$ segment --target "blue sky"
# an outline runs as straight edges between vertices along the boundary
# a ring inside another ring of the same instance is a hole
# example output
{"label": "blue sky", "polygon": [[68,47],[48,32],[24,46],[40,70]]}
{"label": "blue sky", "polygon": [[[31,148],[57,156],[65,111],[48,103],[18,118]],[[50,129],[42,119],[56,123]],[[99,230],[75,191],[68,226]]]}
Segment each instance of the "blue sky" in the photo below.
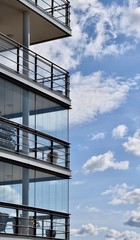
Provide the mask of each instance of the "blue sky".
{"label": "blue sky", "polygon": [[65,39],[58,40],[54,43],[45,43],[31,47],[47,58],[69,70],[71,74],[71,89],[72,109],[70,112],[70,127],[71,159],[72,179],[70,182],[70,201],[71,223],[71,240],[140,240],[140,106],[140,53],[140,0],[111,0],[71,0],[72,11],[71,12],[71,19],[72,37]]}

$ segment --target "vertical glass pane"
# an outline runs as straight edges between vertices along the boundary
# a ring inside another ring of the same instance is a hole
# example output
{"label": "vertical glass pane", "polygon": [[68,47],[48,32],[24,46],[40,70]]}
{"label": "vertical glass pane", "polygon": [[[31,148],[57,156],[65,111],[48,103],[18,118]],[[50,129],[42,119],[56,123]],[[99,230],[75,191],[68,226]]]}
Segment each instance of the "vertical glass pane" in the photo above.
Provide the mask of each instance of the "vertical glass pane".
{"label": "vertical glass pane", "polygon": [[36,152],[35,147],[35,135],[30,133],[28,133],[28,137],[29,151],[29,156],[35,158],[35,150]]}
{"label": "vertical glass pane", "polygon": [[36,177],[35,173],[36,173],[34,170],[30,169],[29,172],[29,205],[31,206],[35,206],[35,190],[36,192],[35,183],[35,175]]}
{"label": "vertical glass pane", "polygon": [[21,112],[22,114],[22,92],[20,87],[14,84],[13,85],[13,115],[11,120],[12,120],[17,123],[22,123]]}
{"label": "vertical glass pane", "polygon": [[29,125],[31,128],[35,128],[35,94],[31,92],[29,94]]}
{"label": "vertical glass pane", "polygon": [[17,166],[3,162],[0,162],[0,201],[8,202],[13,203],[21,204],[21,195],[22,193],[20,180],[21,178],[21,168]]}
{"label": "vertical glass pane", "polygon": [[65,109],[58,104],[42,97],[37,95],[36,98],[36,129],[44,132],[48,134],[66,141],[68,140],[68,110]]}

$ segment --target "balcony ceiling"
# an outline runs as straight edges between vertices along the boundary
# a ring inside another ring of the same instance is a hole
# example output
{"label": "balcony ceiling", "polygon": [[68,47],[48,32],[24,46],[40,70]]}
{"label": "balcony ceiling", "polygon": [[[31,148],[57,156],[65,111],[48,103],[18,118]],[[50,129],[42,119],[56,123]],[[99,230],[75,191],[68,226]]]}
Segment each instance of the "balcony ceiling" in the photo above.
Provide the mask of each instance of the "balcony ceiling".
{"label": "balcony ceiling", "polygon": [[[62,38],[68,36],[70,36],[70,29],[67,28],[55,19],[53,18],[48,14],[43,13],[43,12],[30,3],[24,0],[0,0],[0,32],[1,32],[11,38],[22,44],[23,44],[23,13],[25,12],[29,12],[30,14],[30,27],[31,33],[30,38],[31,44],[35,44],[43,42],[57,39]],[[28,3],[28,8],[27,6]]]}

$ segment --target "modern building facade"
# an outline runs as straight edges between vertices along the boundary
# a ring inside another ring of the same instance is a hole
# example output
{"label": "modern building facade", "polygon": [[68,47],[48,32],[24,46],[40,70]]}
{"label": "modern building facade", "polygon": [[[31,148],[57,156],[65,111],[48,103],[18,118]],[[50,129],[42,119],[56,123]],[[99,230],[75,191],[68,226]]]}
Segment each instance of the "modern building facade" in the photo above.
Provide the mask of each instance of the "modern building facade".
{"label": "modern building facade", "polygon": [[69,240],[70,229],[69,212],[69,179],[71,175],[70,167],[69,120],[69,111],[71,103],[69,95],[69,73],[61,67],[30,50],[30,45],[41,43],[47,41],[53,41],[60,38],[71,36],[70,21],[70,2],[67,0],[0,0],[0,239],[50,239]]}

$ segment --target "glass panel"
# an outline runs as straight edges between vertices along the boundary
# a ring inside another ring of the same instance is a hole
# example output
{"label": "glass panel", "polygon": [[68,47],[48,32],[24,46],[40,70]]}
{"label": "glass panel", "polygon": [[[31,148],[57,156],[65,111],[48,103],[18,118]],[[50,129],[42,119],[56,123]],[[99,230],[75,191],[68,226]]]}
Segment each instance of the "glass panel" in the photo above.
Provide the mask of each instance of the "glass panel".
{"label": "glass panel", "polygon": [[35,135],[33,134],[28,134],[29,148],[29,155],[30,157],[34,157],[35,159],[35,150],[36,152],[35,147]]}
{"label": "glass panel", "polygon": [[15,122],[26,125],[48,134],[66,141],[68,141],[68,110],[64,108],[57,103],[28,91],[12,83],[5,80],[1,79],[0,84],[0,114],[4,117],[12,120]]}
{"label": "glass panel", "polygon": [[46,173],[39,171],[34,170],[15,165],[0,161],[0,201],[10,203],[14,203],[33,206],[34,207],[45,208],[49,210],[54,210],[64,212],[68,212],[68,180],[59,179],[57,176]]}
{"label": "glass panel", "polygon": [[2,116],[6,118],[11,119],[16,122],[21,123],[21,119],[22,105],[22,99],[21,88],[14,84],[2,79],[0,79],[0,112],[1,116]]}
{"label": "glass panel", "polygon": [[34,93],[30,92],[29,93],[29,127],[33,128],[37,128],[35,126],[35,98],[36,98]]}
{"label": "glass panel", "polygon": [[[21,197],[22,193],[21,184],[19,184],[19,179],[21,179],[21,168],[17,166],[10,164],[2,162],[0,162],[0,201],[4,201],[13,203],[17,203],[17,204],[21,203]],[[14,184],[15,182],[16,180],[16,185]]]}
{"label": "glass panel", "polygon": [[36,129],[44,132],[55,137],[68,141],[68,110],[65,109],[56,103],[37,95],[36,100]]}

